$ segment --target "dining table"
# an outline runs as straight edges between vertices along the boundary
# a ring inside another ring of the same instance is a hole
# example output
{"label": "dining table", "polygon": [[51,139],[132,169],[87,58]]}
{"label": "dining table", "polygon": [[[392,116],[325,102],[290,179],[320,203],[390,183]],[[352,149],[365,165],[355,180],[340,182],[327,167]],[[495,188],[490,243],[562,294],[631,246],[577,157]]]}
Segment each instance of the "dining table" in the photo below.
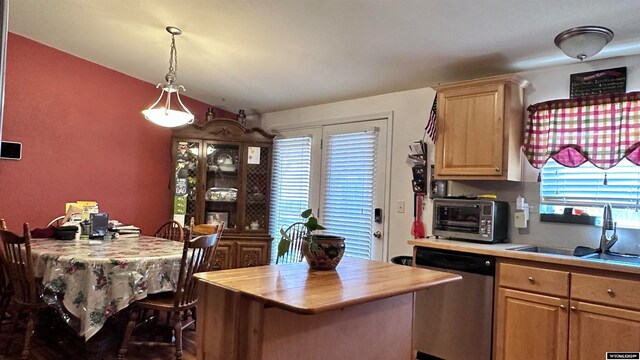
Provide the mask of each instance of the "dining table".
{"label": "dining table", "polygon": [[110,317],[127,307],[135,301],[157,293],[174,291],[179,275],[183,247],[183,243],[155,237],[141,236],[137,238],[122,238],[110,240],[59,240],[47,238],[35,238],[31,240],[31,249],[35,276],[42,279],[42,298],[51,306],[55,308],[65,321],[87,340],[96,334]]}

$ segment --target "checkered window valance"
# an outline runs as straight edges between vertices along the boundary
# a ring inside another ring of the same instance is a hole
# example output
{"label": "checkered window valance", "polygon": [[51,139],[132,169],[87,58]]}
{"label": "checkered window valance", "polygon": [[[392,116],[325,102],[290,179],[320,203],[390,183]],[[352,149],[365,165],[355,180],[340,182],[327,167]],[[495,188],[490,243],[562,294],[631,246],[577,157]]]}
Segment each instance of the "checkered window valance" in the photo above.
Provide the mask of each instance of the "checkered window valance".
{"label": "checkered window valance", "polygon": [[587,161],[599,168],[606,169],[613,167],[625,157],[633,163],[640,166],[640,92],[600,95],[572,99],[554,100],[528,106],[529,116],[525,130],[523,152],[533,167],[540,169],[550,157],[563,166],[576,167]]}

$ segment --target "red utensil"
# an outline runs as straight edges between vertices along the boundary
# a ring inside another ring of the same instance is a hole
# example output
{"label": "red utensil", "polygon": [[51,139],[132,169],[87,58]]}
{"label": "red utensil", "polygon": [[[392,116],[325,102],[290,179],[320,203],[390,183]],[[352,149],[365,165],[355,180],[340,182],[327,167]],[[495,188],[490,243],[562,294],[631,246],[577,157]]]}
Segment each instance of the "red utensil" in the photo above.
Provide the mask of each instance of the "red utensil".
{"label": "red utensil", "polygon": [[417,238],[424,238],[425,236],[425,230],[424,225],[422,221],[422,203],[423,199],[421,194],[416,194],[417,200],[417,206],[416,217],[416,221],[414,221],[414,224],[416,224],[415,232],[414,236]]}
{"label": "red utensil", "polygon": [[418,238],[417,233],[416,231],[418,227],[417,212],[417,197],[418,195],[414,193],[413,206],[413,222],[411,228],[411,235],[415,236],[414,237],[414,238]]}

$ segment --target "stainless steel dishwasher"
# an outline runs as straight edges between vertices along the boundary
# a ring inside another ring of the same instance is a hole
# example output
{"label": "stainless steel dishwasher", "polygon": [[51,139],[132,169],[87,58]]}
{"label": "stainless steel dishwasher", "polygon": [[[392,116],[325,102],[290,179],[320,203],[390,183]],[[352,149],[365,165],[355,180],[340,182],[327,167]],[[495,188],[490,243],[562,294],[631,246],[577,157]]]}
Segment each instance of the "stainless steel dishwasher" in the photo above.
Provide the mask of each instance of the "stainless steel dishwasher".
{"label": "stainless steel dishwasher", "polygon": [[416,266],[430,269],[458,274],[462,276],[462,280],[457,282],[424,290],[416,293],[414,328],[414,346],[418,350],[417,359],[424,360],[467,360],[471,359],[488,360],[492,359],[492,334],[495,258],[490,256],[443,250],[424,248],[417,248],[416,253]]}

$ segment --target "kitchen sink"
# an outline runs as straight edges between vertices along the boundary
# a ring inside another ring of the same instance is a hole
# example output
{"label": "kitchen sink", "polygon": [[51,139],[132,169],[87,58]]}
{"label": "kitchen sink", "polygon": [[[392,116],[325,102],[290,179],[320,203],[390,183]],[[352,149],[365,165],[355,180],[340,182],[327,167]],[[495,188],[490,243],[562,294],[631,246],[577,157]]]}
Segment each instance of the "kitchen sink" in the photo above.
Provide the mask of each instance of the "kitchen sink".
{"label": "kitchen sink", "polygon": [[586,260],[590,260],[628,264],[640,266],[640,257],[634,254],[612,253],[595,253],[587,255],[580,257]]}
{"label": "kitchen sink", "polygon": [[[581,258],[580,259],[610,263],[617,263],[631,265],[640,266],[640,256],[635,254],[629,254],[613,252],[608,252],[606,253],[593,253],[578,257]],[[526,252],[570,256],[574,256],[574,249],[556,247],[538,246],[524,246],[522,247],[512,248],[507,250]]]}
{"label": "kitchen sink", "polygon": [[513,248],[508,250],[524,252],[529,252],[545,254],[553,254],[558,255],[573,256],[574,249],[562,248],[558,247],[536,246],[525,246],[523,247]]}

